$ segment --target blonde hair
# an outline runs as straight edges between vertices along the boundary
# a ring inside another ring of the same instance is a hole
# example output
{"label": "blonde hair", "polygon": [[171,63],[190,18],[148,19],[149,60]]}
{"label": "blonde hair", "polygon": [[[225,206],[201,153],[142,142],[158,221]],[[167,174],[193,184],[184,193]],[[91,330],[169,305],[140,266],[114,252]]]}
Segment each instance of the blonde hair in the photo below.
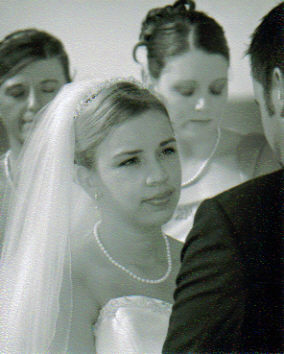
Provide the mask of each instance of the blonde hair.
{"label": "blonde hair", "polygon": [[116,80],[115,82],[105,82],[96,92],[92,94],[82,103],[75,120],[75,141],[76,139],[75,155],[76,163],[84,166],[88,168],[94,167],[95,161],[95,152],[96,148],[110,132],[113,127],[127,120],[131,119],[148,110],[157,110],[169,117],[168,113],[164,105],[154,94],[137,82],[131,81]]}

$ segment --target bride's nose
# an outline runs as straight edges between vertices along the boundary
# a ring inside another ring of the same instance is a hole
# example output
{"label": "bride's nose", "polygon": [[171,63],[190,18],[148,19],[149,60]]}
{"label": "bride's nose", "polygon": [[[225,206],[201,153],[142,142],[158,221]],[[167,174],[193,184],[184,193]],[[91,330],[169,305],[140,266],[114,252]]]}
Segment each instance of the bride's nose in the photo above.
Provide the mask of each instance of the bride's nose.
{"label": "bride's nose", "polygon": [[146,184],[149,186],[161,184],[167,181],[168,177],[168,176],[167,172],[160,162],[156,161],[156,162],[150,164],[148,171],[148,173],[146,179]]}

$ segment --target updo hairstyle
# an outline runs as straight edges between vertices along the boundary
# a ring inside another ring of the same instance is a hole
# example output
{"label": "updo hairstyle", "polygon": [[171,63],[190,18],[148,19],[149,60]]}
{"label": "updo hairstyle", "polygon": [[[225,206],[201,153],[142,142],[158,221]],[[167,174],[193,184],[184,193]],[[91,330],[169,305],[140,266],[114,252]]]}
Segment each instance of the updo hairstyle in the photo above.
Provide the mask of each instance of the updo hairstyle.
{"label": "updo hairstyle", "polygon": [[121,80],[113,83],[106,83],[94,94],[89,97],[83,102],[82,107],[75,118],[75,141],[76,139],[75,155],[76,163],[90,169],[94,167],[95,163],[95,158],[96,148],[104,139],[109,133],[113,127],[130,119],[134,118],[148,110],[154,110],[160,112],[168,117],[168,113],[162,102],[147,89],[142,87],[140,84],[134,82]]}
{"label": "updo hairstyle", "polygon": [[190,51],[194,47],[205,51],[211,54],[220,54],[229,61],[229,50],[223,29],[215,20],[204,13],[195,10],[195,5],[194,1],[188,0],[177,0],[174,4],[163,7],[150,10],[142,24],[141,32],[139,37],[140,41],[136,45],[133,50],[133,59],[138,62],[136,54],[138,47],[145,46],[147,50],[148,68],[150,74],[153,78],[158,79],[165,65],[168,58]]}
{"label": "updo hairstyle", "polygon": [[16,31],[6,36],[0,43],[0,85],[9,77],[14,75],[24,67],[34,61],[38,60],[54,58],[58,58],[62,66],[67,82],[71,81],[68,56],[61,41],[49,33],[35,29],[25,29]]}

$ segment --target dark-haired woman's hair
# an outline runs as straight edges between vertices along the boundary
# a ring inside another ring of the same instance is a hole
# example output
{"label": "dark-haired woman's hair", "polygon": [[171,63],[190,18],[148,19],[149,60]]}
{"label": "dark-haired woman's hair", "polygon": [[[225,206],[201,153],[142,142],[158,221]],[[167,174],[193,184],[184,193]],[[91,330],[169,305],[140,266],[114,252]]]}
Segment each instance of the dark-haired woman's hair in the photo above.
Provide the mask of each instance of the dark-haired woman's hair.
{"label": "dark-haired woman's hair", "polygon": [[7,79],[5,78],[12,76],[28,64],[36,60],[55,58],[57,57],[62,66],[67,82],[71,81],[68,56],[62,43],[59,39],[46,32],[35,29],[25,29],[16,31],[6,36],[0,43],[0,85]]}
{"label": "dark-haired woman's hair", "polygon": [[152,77],[159,78],[162,70],[165,65],[168,58],[184,53],[190,50],[194,47],[209,53],[223,55],[229,62],[229,50],[223,29],[215,20],[204,13],[195,10],[195,3],[190,0],[178,0],[173,5],[169,5],[161,8],[155,8],[149,11],[142,25],[139,41],[133,49],[133,56],[135,61],[137,61],[136,52],[141,45],[147,47],[148,67],[149,71]]}

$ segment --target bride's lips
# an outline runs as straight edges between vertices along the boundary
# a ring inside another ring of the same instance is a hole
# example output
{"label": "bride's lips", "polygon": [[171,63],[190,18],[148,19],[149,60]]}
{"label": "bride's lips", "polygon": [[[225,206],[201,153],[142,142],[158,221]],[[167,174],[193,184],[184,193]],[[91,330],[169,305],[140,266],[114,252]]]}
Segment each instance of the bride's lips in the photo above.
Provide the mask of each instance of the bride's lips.
{"label": "bride's lips", "polygon": [[213,120],[209,119],[205,120],[201,120],[195,119],[197,120],[191,119],[193,120],[189,120],[189,122],[196,123],[204,124],[209,123]]}
{"label": "bride's lips", "polygon": [[167,191],[154,195],[149,198],[143,200],[144,202],[154,206],[163,206],[169,203],[174,192],[174,190],[167,190]]}

